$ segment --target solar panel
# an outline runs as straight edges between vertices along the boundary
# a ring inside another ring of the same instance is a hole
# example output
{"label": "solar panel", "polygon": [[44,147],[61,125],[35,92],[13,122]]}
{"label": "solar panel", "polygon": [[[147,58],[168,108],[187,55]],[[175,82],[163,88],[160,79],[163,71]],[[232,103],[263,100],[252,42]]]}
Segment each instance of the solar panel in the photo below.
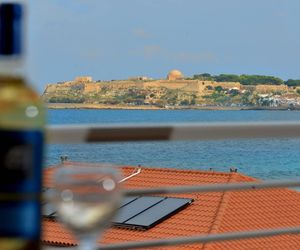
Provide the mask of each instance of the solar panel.
{"label": "solar panel", "polygon": [[154,226],[164,220],[168,218],[182,209],[193,202],[193,199],[179,198],[164,197],[148,196],[143,196],[137,198],[133,200],[119,209],[119,212],[113,222],[114,226],[146,230]]}
{"label": "solar panel", "polygon": [[155,205],[164,199],[164,197],[153,197],[143,196],[145,197],[140,197],[132,202],[120,208],[118,212],[116,217],[114,218],[113,223],[118,224],[123,224],[128,220],[139,214],[143,212],[149,208]]}
{"label": "solar panel", "polygon": [[[170,197],[150,196],[143,196],[139,197],[125,197],[122,201],[120,205],[116,215],[112,222],[114,226],[136,229],[146,230],[151,228],[162,221],[168,218],[174,214],[178,212],[193,202],[193,199],[187,198],[174,198]],[[51,219],[55,219],[57,215],[55,208],[49,203],[43,203],[42,206],[42,212],[43,216]],[[51,192],[51,189],[45,190],[45,192]]]}
{"label": "solar panel", "polygon": [[144,229],[148,229],[154,226],[165,219],[166,219],[171,216],[175,213],[182,209],[186,206],[192,202],[191,199],[169,198],[165,198],[164,200],[154,206],[153,206],[141,213],[128,220],[125,222],[127,225],[131,225],[136,227],[140,227]]}

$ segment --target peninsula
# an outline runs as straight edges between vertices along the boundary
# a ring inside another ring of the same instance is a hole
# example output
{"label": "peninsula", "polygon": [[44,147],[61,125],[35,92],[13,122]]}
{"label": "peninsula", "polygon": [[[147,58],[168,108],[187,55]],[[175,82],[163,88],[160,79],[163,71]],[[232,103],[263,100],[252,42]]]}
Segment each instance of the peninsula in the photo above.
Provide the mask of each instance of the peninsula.
{"label": "peninsula", "polygon": [[279,78],[271,76],[247,75],[232,75],[224,74],[213,76],[207,73],[195,75],[192,77],[184,77],[182,73],[178,70],[172,70],[167,75],[166,79],[153,79],[145,76],[133,77],[126,80],[95,81],[89,76],[80,76],[71,81],[48,84],[43,94],[43,99],[47,103],[49,108],[75,108],[108,109],[300,109],[300,81],[290,79],[285,82]]}

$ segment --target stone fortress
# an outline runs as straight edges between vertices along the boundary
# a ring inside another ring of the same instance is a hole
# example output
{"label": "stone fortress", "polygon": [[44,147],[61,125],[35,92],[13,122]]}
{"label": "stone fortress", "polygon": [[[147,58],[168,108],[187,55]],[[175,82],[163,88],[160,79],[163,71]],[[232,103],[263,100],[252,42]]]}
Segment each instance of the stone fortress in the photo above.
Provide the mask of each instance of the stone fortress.
{"label": "stone fortress", "polygon": [[[73,81],[69,81],[47,85],[43,95],[47,100],[47,96],[58,94],[69,91],[71,89],[81,90],[82,94],[86,94],[97,93],[104,89],[113,89],[117,90],[133,88],[143,89],[158,88],[164,88],[172,90],[179,90],[185,92],[192,92],[199,96],[212,93],[216,86],[220,86],[225,89],[235,89],[239,91],[242,91],[250,87],[242,85],[238,82],[221,82],[197,80],[186,79],[182,73],[178,70],[172,70],[167,75],[166,79],[162,79],[154,80],[145,76],[132,77],[127,80],[101,81],[93,81],[92,76],[84,76],[76,77]],[[288,87],[285,85],[257,85],[253,86],[255,91],[262,94],[279,91],[287,91]]]}

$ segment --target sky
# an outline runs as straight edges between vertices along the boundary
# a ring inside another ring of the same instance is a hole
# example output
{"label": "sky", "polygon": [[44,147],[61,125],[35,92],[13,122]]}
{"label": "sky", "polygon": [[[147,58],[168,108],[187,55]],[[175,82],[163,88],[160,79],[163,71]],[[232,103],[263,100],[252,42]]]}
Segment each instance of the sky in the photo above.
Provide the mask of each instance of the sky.
{"label": "sky", "polygon": [[133,76],[146,76],[154,78],[165,78],[168,72],[173,69],[178,69],[186,76],[207,72],[211,74],[231,73],[236,74],[257,74],[278,76],[285,80],[290,79],[300,79],[299,61],[300,57],[300,31],[299,27],[300,19],[300,1],[294,0],[125,0],[28,0],[28,32],[27,66],[30,79],[40,92],[44,90],[46,84],[70,80],[81,75],[90,75],[96,80],[126,79]]}

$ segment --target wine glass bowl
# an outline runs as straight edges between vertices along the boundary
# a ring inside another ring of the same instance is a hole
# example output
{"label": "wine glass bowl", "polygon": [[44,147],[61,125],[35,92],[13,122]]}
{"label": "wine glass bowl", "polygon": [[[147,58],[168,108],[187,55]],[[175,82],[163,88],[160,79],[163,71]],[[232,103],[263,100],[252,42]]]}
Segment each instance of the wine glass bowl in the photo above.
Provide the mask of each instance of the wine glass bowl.
{"label": "wine glass bowl", "polygon": [[91,249],[95,248],[97,240],[103,231],[109,224],[119,206],[121,198],[120,185],[120,176],[116,168],[112,166],[99,164],[91,165],[89,164],[85,166],[70,165],[59,167],[54,174],[54,182],[53,203],[57,211],[58,218],[67,228],[71,230],[78,239],[80,249]]}

